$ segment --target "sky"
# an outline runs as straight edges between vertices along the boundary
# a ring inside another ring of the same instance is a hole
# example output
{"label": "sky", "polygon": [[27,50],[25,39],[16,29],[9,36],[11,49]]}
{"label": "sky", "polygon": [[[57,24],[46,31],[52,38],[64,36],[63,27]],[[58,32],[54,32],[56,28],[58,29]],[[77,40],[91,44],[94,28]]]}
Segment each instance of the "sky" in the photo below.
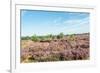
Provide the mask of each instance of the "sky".
{"label": "sky", "polygon": [[73,34],[88,33],[89,31],[89,13],[83,12],[72,12],[56,11],[50,11],[34,10],[21,10],[21,36],[31,36],[35,34],[38,35],[46,35],[51,34],[56,35],[60,33],[61,32],[63,32],[65,34]]}

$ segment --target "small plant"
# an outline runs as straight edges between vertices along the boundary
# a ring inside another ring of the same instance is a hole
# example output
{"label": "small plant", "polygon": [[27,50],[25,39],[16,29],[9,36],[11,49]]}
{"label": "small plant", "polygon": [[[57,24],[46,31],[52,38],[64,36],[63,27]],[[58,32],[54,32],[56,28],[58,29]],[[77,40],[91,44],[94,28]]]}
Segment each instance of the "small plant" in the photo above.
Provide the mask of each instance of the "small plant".
{"label": "small plant", "polygon": [[31,37],[31,40],[36,42],[40,40],[39,39],[35,34]]}
{"label": "small plant", "polygon": [[75,41],[75,34],[72,34],[68,36],[69,40],[74,41]]}
{"label": "small plant", "polygon": [[21,37],[22,40],[29,40],[31,38],[28,36],[24,37]]}
{"label": "small plant", "polygon": [[57,39],[60,39],[64,37],[64,34],[61,32],[58,36],[57,34]]}

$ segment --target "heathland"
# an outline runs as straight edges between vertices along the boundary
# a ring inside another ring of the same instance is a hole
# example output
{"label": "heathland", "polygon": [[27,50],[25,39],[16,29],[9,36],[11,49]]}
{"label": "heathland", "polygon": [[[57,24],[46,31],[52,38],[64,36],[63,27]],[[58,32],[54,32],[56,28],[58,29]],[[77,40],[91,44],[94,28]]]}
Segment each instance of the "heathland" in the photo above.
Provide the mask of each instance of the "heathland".
{"label": "heathland", "polygon": [[89,49],[90,51],[89,44],[89,33],[73,34],[66,35],[62,33],[57,34],[59,35],[52,35],[52,34],[41,36],[34,35],[32,36],[21,37],[21,62],[23,63],[38,62],[43,62],[58,61],[64,61],[79,60],[88,60],[89,58]]}

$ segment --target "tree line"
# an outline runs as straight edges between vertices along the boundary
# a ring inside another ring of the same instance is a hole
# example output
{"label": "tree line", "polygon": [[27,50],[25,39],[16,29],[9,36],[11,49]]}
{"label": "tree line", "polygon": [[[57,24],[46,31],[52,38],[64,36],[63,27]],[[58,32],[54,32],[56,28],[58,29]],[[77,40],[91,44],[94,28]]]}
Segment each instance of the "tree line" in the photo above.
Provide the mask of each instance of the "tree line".
{"label": "tree line", "polygon": [[38,36],[35,34],[31,36],[29,36],[21,37],[21,40],[31,40],[36,42],[37,41],[48,41],[56,39],[60,39],[64,37],[65,36],[62,32],[57,35],[50,34],[42,36]]}

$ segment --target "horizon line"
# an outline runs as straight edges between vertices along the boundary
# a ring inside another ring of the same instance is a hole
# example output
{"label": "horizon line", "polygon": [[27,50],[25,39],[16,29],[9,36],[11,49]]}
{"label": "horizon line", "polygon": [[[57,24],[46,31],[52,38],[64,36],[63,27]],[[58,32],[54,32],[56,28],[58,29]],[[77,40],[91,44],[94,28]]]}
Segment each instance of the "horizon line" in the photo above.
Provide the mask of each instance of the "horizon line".
{"label": "horizon line", "polygon": [[[26,36],[30,37],[34,35],[39,36],[44,36],[51,35],[55,35],[55,36],[60,34],[60,33],[62,33],[61,31],[59,34],[50,34],[52,33],[49,34],[39,35],[35,34],[31,35],[20,36],[23,37],[28,37]],[[91,32],[85,32],[83,33],[75,33],[65,34],[63,33],[65,35],[70,35],[75,34],[73,35],[80,34],[89,34]]]}

